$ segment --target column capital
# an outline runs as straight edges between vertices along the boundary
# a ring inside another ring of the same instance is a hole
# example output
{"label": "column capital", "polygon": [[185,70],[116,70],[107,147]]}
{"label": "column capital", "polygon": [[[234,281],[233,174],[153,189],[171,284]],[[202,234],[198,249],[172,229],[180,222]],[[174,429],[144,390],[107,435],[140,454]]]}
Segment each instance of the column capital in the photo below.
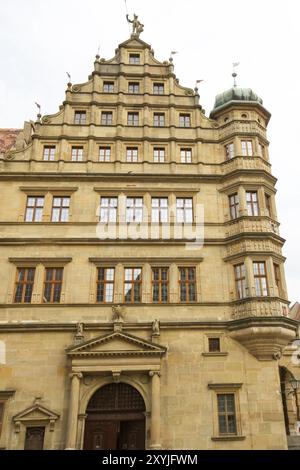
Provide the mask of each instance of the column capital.
{"label": "column capital", "polygon": [[76,377],[79,381],[80,380],[83,378],[83,374],[80,372],[73,372],[69,374],[69,377],[71,380]]}
{"label": "column capital", "polygon": [[159,371],[150,371],[149,374],[150,377],[156,376],[161,377],[161,372]]}

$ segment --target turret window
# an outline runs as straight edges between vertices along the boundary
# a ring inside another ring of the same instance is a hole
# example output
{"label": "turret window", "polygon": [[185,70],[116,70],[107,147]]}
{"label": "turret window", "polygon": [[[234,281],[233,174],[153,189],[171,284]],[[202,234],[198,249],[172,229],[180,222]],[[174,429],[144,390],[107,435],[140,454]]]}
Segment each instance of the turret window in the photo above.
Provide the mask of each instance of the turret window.
{"label": "turret window", "polygon": [[266,155],[265,146],[259,143],[259,145],[260,153],[261,157],[265,159],[266,157]]}
{"label": "turret window", "polygon": [[283,292],[281,278],[280,267],[279,265],[274,263],[273,265],[274,267],[275,283],[277,287],[278,291],[278,295],[281,297],[283,296]]}
{"label": "turret window", "polygon": [[268,217],[272,217],[271,202],[271,196],[265,193],[265,201],[266,213]]}
{"label": "turret window", "polygon": [[75,111],[74,122],[74,123],[78,125],[81,124],[83,125],[86,124],[86,112],[84,111]]}
{"label": "turret window", "polygon": [[154,83],[153,86],[153,94],[159,95],[163,95],[164,93],[164,84],[162,83]]}
{"label": "turret window", "polygon": [[238,299],[242,299],[246,297],[246,273],[245,264],[243,263],[235,266],[234,265],[235,277],[235,282],[237,295]]}
{"label": "turret window", "polygon": [[230,160],[231,159],[235,156],[234,153],[234,146],[233,142],[229,143],[225,146],[225,152],[226,160]]}
{"label": "turret window", "polygon": [[247,191],[246,194],[247,212],[248,216],[258,216],[259,214],[258,196],[257,191]]}
{"label": "turret window", "polygon": [[140,93],[140,84],[137,82],[130,82],[128,88],[128,92],[132,94],[136,94]]}
{"label": "turret window", "polygon": [[229,199],[230,216],[231,220],[232,220],[236,219],[239,215],[239,200],[238,193],[235,193],[231,195],[230,194]]}
{"label": "turret window", "polygon": [[241,141],[242,155],[245,156],[253,156],[253,145],[251,140],[243,140]]}
{"label": "turret window", "polygon": [[259,296],[267,296],[268,294],[267,278],[266,271],[266,266],[265,262],[253,262],[253,267],[255,286],[256,295]]}

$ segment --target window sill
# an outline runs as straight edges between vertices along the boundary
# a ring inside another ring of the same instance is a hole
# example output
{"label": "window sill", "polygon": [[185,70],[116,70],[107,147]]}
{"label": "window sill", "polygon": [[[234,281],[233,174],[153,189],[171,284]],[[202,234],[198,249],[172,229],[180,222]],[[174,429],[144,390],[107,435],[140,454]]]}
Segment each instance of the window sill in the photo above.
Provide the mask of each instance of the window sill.
{"label": "window sill", "polygon": [[211,437],[211,440],[214,441],[241,441],[246,439],[246,436],[233,436],[229,435],[227,436],[215,436]]}
{"label": "window sill", "polygon": [[228,352],[205,352],[201,354],[203,355],[202,356],[206,357],[215,356],[228,356]]}

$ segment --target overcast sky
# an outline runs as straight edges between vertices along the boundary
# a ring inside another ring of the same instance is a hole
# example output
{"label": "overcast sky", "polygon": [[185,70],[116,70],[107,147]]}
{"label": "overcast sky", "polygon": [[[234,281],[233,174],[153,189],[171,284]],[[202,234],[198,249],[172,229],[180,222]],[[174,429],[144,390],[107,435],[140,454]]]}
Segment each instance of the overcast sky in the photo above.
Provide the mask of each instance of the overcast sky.
{"label": "overcast sky", "polygon": [[[232,62],[240,62],[238,81],[239,86],[250,87],[263,98],[265,107],[272,113],[268,134],[273,175],[278,177],[277,209],[281,226],[280,235],[287,239],[284,250],[289,297],[292,303],[300,299],[300,248],[300,173],[299,150],[300,128],[299,124],[300,94],[299,76],[300,72],[300,31],[299,27],[300,9],[300,0],[184,0],[127,0],[127,6],[130,17],[135,11],[146,28],[140,38],[152,45],[158,60],[167,60],[174,49],[179,53],[174,56],[175,72],[183,86],[194,87],[195,79],[205,79],[200,85],[200,101],[208,115],[213,106],[215,95],[231,87]],[[43,114],[55,113],[63,100],[67,81],[66,71],[71,74],[73,83],[85,82],[93,67],[93,61],[99,45],[101,57],[112,58],[118,44],[130,37],[126,17],[125,0],[1,0],[0,56],[0,127],[22,127],[24,120],[34,119],[36,114],[35,101],[41,104]]]}

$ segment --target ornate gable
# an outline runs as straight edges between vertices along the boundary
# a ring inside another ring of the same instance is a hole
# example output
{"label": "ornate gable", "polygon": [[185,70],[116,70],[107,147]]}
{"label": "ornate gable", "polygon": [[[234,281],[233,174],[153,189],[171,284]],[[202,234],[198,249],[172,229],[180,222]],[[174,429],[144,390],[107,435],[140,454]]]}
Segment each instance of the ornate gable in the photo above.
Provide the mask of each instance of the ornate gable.
{"label": "ornate gable", "polygon": [[67,355],[73,357],[101,357],[124,356],[156,356],[160,357],[166,353],[167,348],[145,340],[141,338],[125,333],[117,331],[113,333],[90,340],[79,345],[73,346],[67,349]]}

